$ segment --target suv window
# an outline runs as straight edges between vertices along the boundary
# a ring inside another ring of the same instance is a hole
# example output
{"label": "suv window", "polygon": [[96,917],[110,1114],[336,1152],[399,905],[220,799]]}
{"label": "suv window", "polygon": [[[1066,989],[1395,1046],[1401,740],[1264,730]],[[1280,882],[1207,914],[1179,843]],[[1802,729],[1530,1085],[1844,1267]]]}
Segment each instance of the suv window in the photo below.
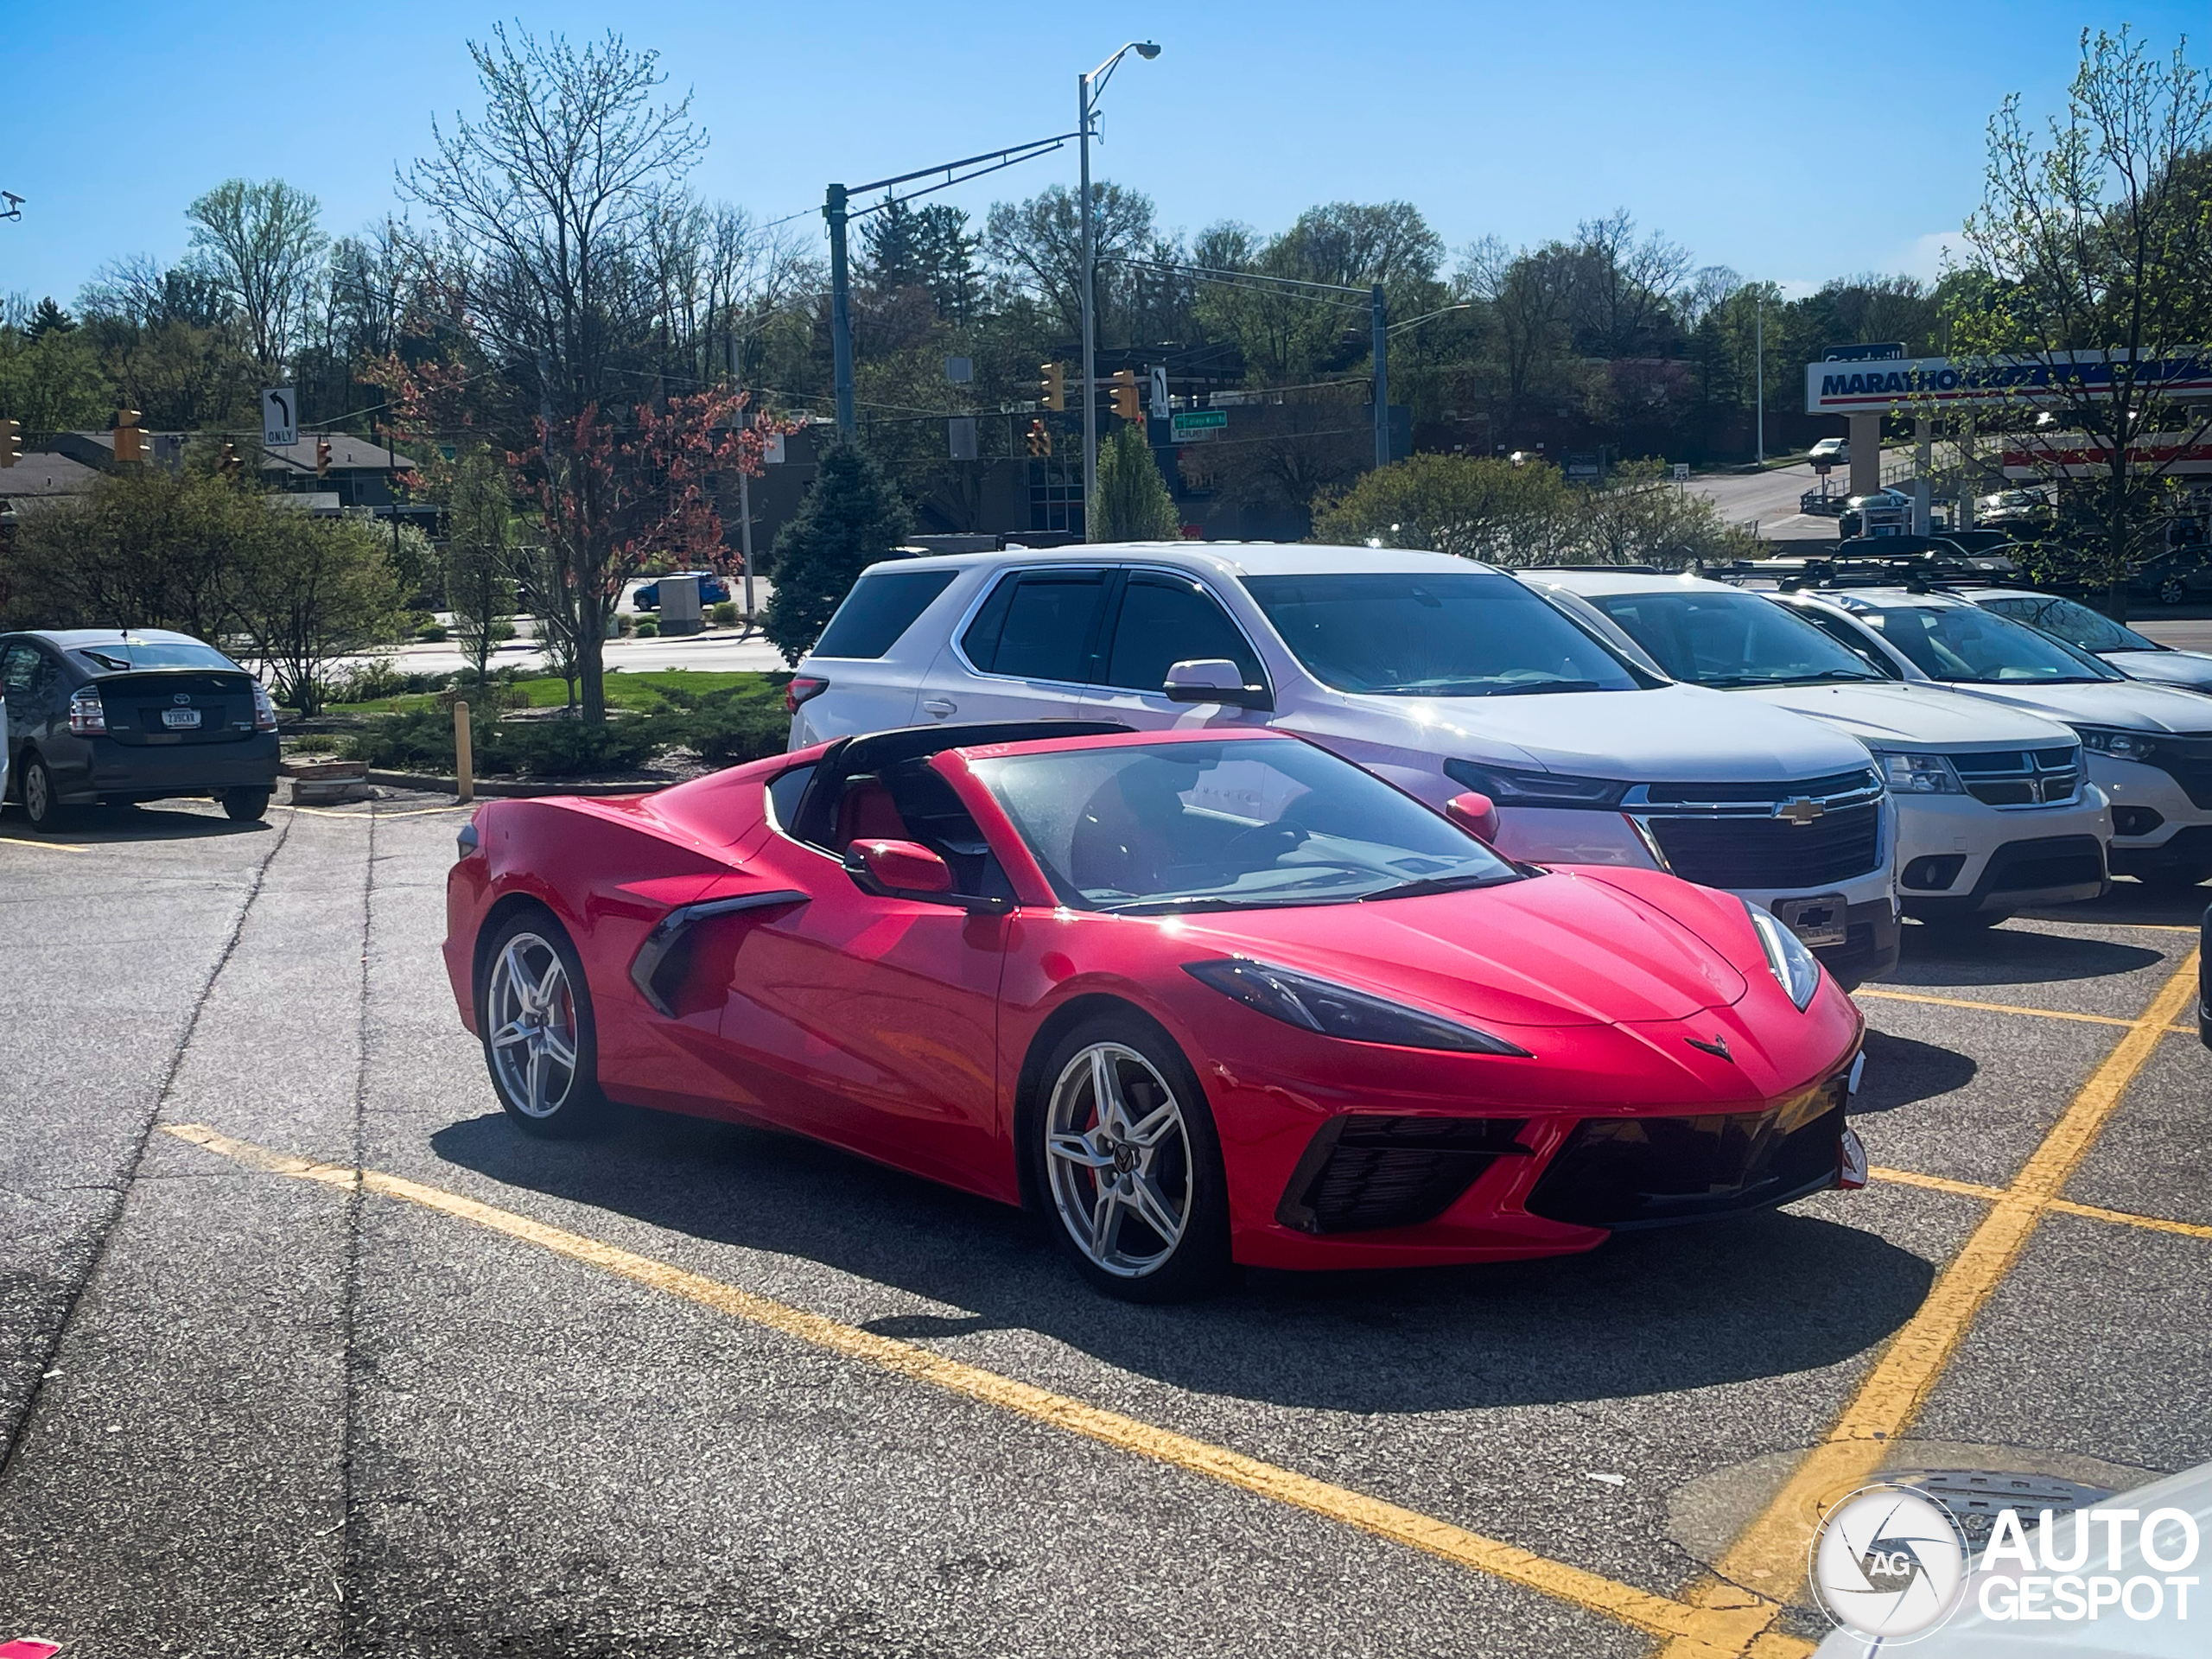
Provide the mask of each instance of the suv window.
{"label": "suv window", "polygon": [[1104,570],[1021,571],[1003,578],[962,638],[962,646],[969,661],[982,671],[1015,677],[1076,683],[1089,683],[1098,619],[1106,588]]}
{"label": "suv window", "polygon": [[1792,611],[1819,628],[1890,680],[1903,679],[1902,672],[1881,653],[1869,646],[1858,633],[1855,625],[1850,621],[1810,607],[1793,607]]}
{"label": "suv window", "polygon": [[880,658],[954,579],[952,569],[882,573],[864,576],[845,597],[813,651],[813,655],[830,658],[869,659]]}
{"label": "suv window", "polygon": [[1103,680],[1105,684],[1159,694],[1172,664],[1185,660],[1225,658],[1236,664],[1245,684],[1264,683],[1259,660],[1241,631],[1194,580],[1160,573],[1134,572],[1128,577]]}

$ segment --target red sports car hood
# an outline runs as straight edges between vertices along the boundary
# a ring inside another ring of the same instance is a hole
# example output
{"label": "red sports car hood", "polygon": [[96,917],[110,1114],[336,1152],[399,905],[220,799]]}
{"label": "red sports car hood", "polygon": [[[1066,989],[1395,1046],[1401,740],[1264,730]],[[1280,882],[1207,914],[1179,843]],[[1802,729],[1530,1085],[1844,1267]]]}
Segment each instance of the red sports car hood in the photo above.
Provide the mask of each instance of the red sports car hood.
{"label": "red sports car hood", "polygon": [[[1556,872],[1489,889],[1354,904],[1240,912],[1177,925],[1194,945],[1266,960],[1488,1025],[1566,1026],[1675,1020],[1736,1002],[1747,990],[1745,979],[1717,948],[1651,900],[1592,876]],[[1691,899],[1698,891],[1667,882]]]}

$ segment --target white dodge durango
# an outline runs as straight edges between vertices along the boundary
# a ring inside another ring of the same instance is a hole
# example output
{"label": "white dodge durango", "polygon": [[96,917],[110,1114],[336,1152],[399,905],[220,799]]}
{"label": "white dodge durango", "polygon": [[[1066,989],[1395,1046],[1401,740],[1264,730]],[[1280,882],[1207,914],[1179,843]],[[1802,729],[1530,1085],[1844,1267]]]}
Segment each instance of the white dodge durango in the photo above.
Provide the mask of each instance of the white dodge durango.
{"label": "white dodge durango", "polygon": [[1380,550],[1215,543],[1103,545],[921,558],[872,567],[856,584],[791,683],[792,746],[907,724],[1065,717],[1116,721],[1138,728],[1262,724],[1289,730],[1351,759],[1435,804],[1471,789],[1496,802],[1502,851],[1528,860],[1662,867],[1772,909],[1848,986],[1889,969],[1897,956],[1893,807],[1881,774],[1859,741],[1787,710],[1667,680],[1504,572],[1452,556]]}

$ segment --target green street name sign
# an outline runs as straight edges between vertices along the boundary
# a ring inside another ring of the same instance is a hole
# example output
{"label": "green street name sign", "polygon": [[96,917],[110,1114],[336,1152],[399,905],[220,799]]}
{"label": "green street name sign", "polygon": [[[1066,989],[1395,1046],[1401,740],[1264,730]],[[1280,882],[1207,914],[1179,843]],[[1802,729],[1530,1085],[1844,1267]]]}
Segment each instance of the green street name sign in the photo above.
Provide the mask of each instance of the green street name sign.
{"label": "green street name sign", "polygon": [[1225,429],[1228,423],[1227,412],[1221,410],[1200,410],[1174,412],[1171,417],[1173,442],[1179,443],[1211,438]]}

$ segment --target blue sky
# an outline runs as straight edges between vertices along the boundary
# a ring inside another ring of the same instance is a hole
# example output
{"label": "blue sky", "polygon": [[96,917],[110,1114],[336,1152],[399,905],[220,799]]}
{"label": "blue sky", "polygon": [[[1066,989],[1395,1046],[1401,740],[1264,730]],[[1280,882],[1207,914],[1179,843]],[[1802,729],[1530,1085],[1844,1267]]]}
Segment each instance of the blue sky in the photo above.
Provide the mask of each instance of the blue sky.
{"label": "blue sky", "polygon": [[[1152,194],[1165,225],[1192,230],[1224,217],[1275,230],[1316,200],[1408,198],[1455,248],[1490,233],[1517,244],[1572,232],[1575,219],[1624,206],[1711,263],[1798,286],[1870,268],[1933,273],[1937,246],[1978,198],[1985,121],[2009,91],[2048,111],[2061,99],[2082,27],[2133,23],[2163,48],[2205,13],[2198,4],[2056,5],[2031,0],[1779,6],[1582,3],[1133,3],[1116,8],[859,2],[772,5],[670,0],[636,9],[561,0],[527,10],[532,28],[583,35],[620,27],[634,45],[654,47],[715,140],[696,185],[770,219],[817,205],[826,180],[862,181],[1064,130],[1074,122],[1074,77],[1133,35],[1162,41],[1160,60],[1125,62],[1108,95],[1099,173]],[[392,168],[428,146],[430,119],[475,103],[465,44],[512,10],[460,0],[351,7],[163,4],[115,8],[0,0],[0,186],[28,198],[21,221],[0,223],[0,290],[67,297],[107,257],[184,251],[186,202],[224,177],[280,175],[318,195],[332,231],[354,230],[393,207]],[[1072,149],[948,195],[970,210],[1076,176]]]}

